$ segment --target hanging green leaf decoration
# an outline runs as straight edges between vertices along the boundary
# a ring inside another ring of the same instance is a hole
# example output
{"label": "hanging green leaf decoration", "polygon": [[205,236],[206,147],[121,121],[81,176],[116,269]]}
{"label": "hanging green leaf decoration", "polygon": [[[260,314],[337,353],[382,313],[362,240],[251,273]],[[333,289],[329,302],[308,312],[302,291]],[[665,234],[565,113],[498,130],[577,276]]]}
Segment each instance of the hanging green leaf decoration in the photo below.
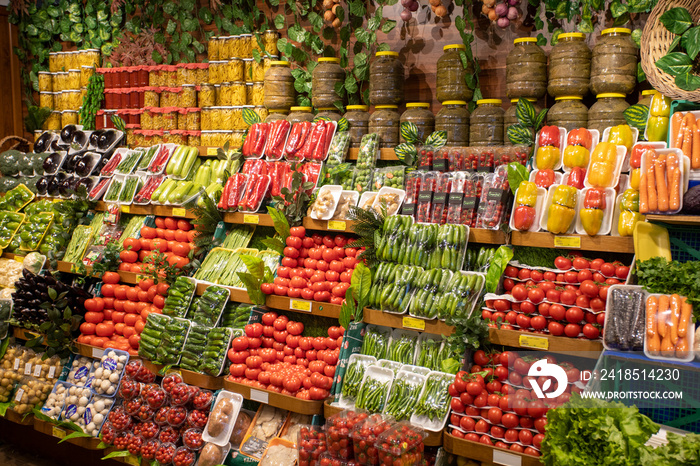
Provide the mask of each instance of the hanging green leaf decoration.
{"label": "hanging green leaf decoration", "polygon": [[446,131],[435,131],[429,135],[425,142],[425,145],[432,146],[437,150],[443,147],[447,143],[447,138]]}
{"label": "hanging green leaf decoration", "polygon": [[413,123],[409,122],[403,122],[400,129],[401,137],[407,142],[411,144],[423,144],[418,135],[418,130],[417,126]]}
{"label": "hanging green leaf decoration", "polygon": [[417,159],[417,150],[414,144],[407,143],[403,143],[395,146],[395,153],[398,159],[405,165],[409,166],[413,166]]}
{"label": "hanging green leaf decoration", "polygon": [[252,126],[253,124],[261,122],[261,119],[258,113],[257,113],[253,110],[249,108],[244,108],[242,112],[242,116],[244,121],[248,126]]}

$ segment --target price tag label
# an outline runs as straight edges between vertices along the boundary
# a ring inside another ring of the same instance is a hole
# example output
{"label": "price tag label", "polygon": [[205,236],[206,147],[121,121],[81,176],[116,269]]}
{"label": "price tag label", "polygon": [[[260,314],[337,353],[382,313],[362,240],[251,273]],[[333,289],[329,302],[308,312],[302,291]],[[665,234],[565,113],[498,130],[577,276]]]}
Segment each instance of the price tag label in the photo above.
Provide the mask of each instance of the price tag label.
{"label": "price tag label", "polygon": [[126,464],[129,464],[135,466],[140,466],[140,462],[139,462],[138,458],[132,455],[130,455],[122,458]]}
{"label": "price tag label", "polygon": [[15,358],[14,361],[13,366],[13,370],[16,371],[18,370],[20,366],[20,362],[21,362],[19,358]]}
{"label": "price tag label", "polygon": [[295,310],[307,312],[311,312],[312,310],[312,303],[309,301],[291,299],[290,302],[290,309]]}
{"label": "price tag label", "polygon": [[328,223],[328,227],[327,225],[328,230],[334,230],[345,231],[347,226],[345,221],[339,221],[329,220]]}
{"label": "price tag label", "polygon": [[254,389],[250,389],[250,399],[261,403],[268,404],[269,394],[266,392]]}
{"label": "price tag label", "polygon": [[403,317],[402,322],[402,327],[410,329],[421,330],[421,331],[425,330],[425,321],[421,319],[410,317]]}
{"label": "price tag label", "polygon": [[522,462],[522,458],[520,456],[509,453],[504,452],[494,448],[493,455],[493,463],[496,464],[508,466],[521,466]]}
{"label": "price tag label", "polygon": [[104,354],[104,349],[102,348],[92,348],[92,358],[99,359],[101,359]]}
{"label": "price tag label", "polygon": [[542,337],[529,335],[519,335],[519,343],[520,347],[525,347],[537,349],[547,350],[549,341],[546,337]]}
{"label": "price tag label", "polygon": [[554,247],[571,248],[576,248],[581,249],[581,236],[554,236]]}
{"label": "price tag label", "polygon": [[244,214],[243,219],[243,223],[248,224],[258,224],[259,222],[259,215],[251,214]]}
{"label": "price tag label", "polygon": [[216,156],[218,152],[217,153],[218,149],[217,147],[207,147],[206,151],[206,155],[209,156]]}
{"label": "price tag label", "polygon": [[24,394],[24,389],[21,388],[17,390],[15,397],[15,402],[19,403],[21,400]]}
{"label": "price tag label", "polygon": [[121,212],[123,213],[127,213],[127,215],[130,211],[130,205],[121,205]]}
{"label": "price tag label", "polygon": [[172,211],[172,216],[175,217],[185,217],[187,213],[186,209],[184,208],[173,208]]}
{"label": "price tag label", "polygon": [[38,364],[36,366],[35,364],[33,375],[35,377],[39,377],[41,374],[42,369],[42,365]]}
{"label": "price tag label", "polygon": [[51,366],[49,369],[48,376],[46,376],[50,379],[51,379],[55,378],[56,368],[56,366]]}
{"label": "price tag label", "polygon": [[60,439],[64,438],[66,435],[66,431],[55,426],[52,426],[52,436]]}
{"label": "price tag label", "polygon": [[13,258],[16,262],[23,263],[24,259],[24,256],[13,255],[15,256]]}
{"label": "price tag label", "polygon": [[24,371],[24,375],[31,375],[31,371],[32,365],[31,363],[26,363],[25,366]]}

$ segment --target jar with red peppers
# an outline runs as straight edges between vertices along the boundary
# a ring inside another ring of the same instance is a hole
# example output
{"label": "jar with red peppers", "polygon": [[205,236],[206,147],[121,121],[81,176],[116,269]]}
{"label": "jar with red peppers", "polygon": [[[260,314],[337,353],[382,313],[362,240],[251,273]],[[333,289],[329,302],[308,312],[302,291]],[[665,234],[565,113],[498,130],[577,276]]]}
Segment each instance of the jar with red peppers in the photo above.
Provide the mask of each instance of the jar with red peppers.
{"label": "jar with red peppers", "polygon": [[377,105],[374,112],[370,115],[368,129],[368,133],[377,133],[379,137],[379,146],[382,148],[394,147],[399,144],[399,128],[400,116],[397,111],[398,105]]}

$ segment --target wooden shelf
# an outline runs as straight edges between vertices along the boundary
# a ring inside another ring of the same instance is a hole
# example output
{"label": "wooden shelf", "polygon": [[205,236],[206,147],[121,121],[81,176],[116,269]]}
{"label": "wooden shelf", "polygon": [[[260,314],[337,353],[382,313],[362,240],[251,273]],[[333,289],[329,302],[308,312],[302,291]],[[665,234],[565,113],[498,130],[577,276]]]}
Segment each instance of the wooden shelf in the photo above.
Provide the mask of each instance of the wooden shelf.
{"label": "wooden shelf", "polygon": [[311,219],[311,217],[304,217],[303,221],[303,225],[306,229],[327,231],[332,232],[346,232],[353,233],[352,227],[355,222],[350,220],[340,220],[332,221]]}
{"label": "wooden shelf", "polygon": [[687,225],[700,225],[700,215],[661,215],[649,214],[645,216],[647,221],[654,222],[661,222],[670,224]]}
{"label": "wooden shelf", "polygon": [[[74,339],[73,343],[77,350],[77,354],[79,355],[97,359],[101,358],[103,354],[106,349],[104,348],[94,346],[81,343]],[[134,355],[130,354],[129,357],[130,360],[138,360],[142,359],[137,355]]]}
{"label": "wooden shelf", "polygon": [[[39,432],[55,438],[60,439],[72,433],[72,431],[57,426],[53,424],[34,417],[33,420],[34,429]],[[77,437],[66,440],[67,443],[70,443],[89,450],[99,450],[98,446],[101,442],[100,438],[88,437]]]}
{"label": "wooden shelf", "polygon": [[34,420],[33,414],[29,413],[28,415],[24,414],[20,414],[11,408],[8,408],[4,417],[7,420],[16,424],[25,425],[32,425]]}
{"label": "wooden shelf", "polygon": [[264,226],[273,226],[274,224],[272,219],[269,214],[260,213],[252,214],[247,214],[240,212],[227,212],[223,214],[224,222],[226,223],[259,225]]}
{"label": "wooden shelf", "polygon": [[[340,305],[323,302],[309,301],[298,298],[294,299],[288,297],[269,295],[266,300],[266,306],[273,309],[296,312],[338,319],[340,315]],[[310,310],[304,310],[308,306]]]}
{"label": "wooden shelf", "polygon": [[[125,213],[140,215],[172,216],[173,217],[193,219],[195,216],[192,212],[182,207],[177,207],[154,205],[137,205],[134,204],[122,206],[121,211]],[[103,201],[98,201],[95,211],[106,211],[106,203]]]}
{"label": "wooden shelf", "polygon": [[27,340],[31,340],[41,335],[40,333],[22,328],[17,327],[13,327],[13,336],[18,339]]}
{"label": "wooden shelf", "polygon": [[532,456],[506,450],[492,446],[455,437],[444,431],[443,440],[443,446],[447,452],[470,459],[480,461],[484,464],[518,465],[523,466],[541,466],[542,464],[538,458]]}
{"label": "wooden shelf", "polygon": [[387,313],[380,310],[364,308],[363,319],[365,323],[395,328],[400,328],[410,329],[437,335],[451,335],[455,330],[454,326],[450,326],[439,320],[425,320],[411,317],[407,315],[399,315]]}
{"label": "wooden shelf", "polygon": [[303,400],[298,398],[266,390],[254,388],[248,385],[240,383],[232,382],[224,378],[223,383],[223,388],[229,391],[241,394],[246,399],[260,402],[274,407],[288,410],[296,413],[310,415],[319,414],[323,414],[324,410],[323,406],[324,402],[322,401]]}
{"label": "wooden shelf", "polygon": [[[634,253],[633,237],[600,236],[576,235],[556,235],[546,232],[525,232],[513,231],[511,235],[511,242],[513,245],[549,248],[571,248],[589,251],[595,251],[621,253]],[[572,245],[558,243],[559,240],[565,242],[570,241]]]}
{"label": "wooden shelf", "polygon": [[[216,377],[179,368],[173,368],[171,372],[176,372],[180,374],[184,382],[188,384],[211,390],[217,390],[223,388],[223,376],[219,377]],[[144,359],[142,362],[147,369],[158,375],[164,366],[152,362]]]}
{"label": "wooden shelf", "polygon": [[[227,288],[230,292],[230,300],[234,302],[252,304],[252,302],[249,297],[246,289],[236,288],[228,286],[220,285],[215,285],[220,287]],[[208,287],[212,285],[205,283],[197,283],[196,292],[196,296],[201,296]]]}
{"label": "wooden shelf", "polygon": [[[120,282],[124,283],[133,284],[138,284],[140,280],[139,275],[135,273],[131,272],[123,271],[118,271],[120,278]],[[77,274],[77,272],[73,270],[74,263],[62,261],[58,261],[57,265],[58,271],[68,273],[73,273]],[[86,274],[88,275],[92,272],[92,267],[88,266],[86,268]]]}
{"label": "wooden shelf", "polygon": [[[380,148],[380,155],[379,159],[382,160],[398,161],[398,157],[396,155],[394,149],[388,148]],[[350,148],[346,159],[354,161],[358,159],[359,148]]]}
{"label": "wooden shelf", "polygon": [[490,244],[506,244],[506,240],[504,231],[498,230],[494,230],[484,229],[470,228],[469,242],[483,243]]}
{"label": "wooden shelf", "polygon": [[[513,330],[489,328],[489,338],[491,343],[530,350],[540,350],[558,353],[564,353],[576,356],[597,359],[599,355],[603,350],[603,346],[601,340],[593,340],[555,336],[544,334],[538,334]],[[531,346],[525,346],[521,345],[521,336],[532,338],[544,344],[545,339],[547,347],[538,348]]]}

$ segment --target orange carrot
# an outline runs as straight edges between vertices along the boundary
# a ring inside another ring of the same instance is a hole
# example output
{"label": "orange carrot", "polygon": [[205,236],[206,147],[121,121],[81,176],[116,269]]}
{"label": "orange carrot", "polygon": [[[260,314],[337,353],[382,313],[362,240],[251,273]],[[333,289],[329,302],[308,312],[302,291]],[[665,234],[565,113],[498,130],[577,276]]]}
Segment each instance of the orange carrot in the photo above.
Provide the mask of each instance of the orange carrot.
{"label": "orange carrot", "polygon": [[686,298],[684,296],[682,299],[681,312],[680,319],[678,327],[678,336],[682,338],[686,336],[688,332],[688,328],[690,324],[690,320],[692,315],[692,304],[688,303]]}
{"label": "orange carrot", "polygon": [[674,346],[678,341],[678,325],[680,317],[681,307],[681,303],[680,296],[676,294],[672,294],[670,300],[670,320],[666,319],[667,326],[670,331],[670,336],[671,342]]}
{"label": "orange carrot", "polygon": [[654,167],[656,158],[656,152],[652,149],[646,150],[646,179],[648,202],[648,212],[654,212],[658,210],[658,203],[657,194],[655,186],[655,171]]}
{"label": "orange carrot", "polygon": [[662,355],[668,357],[674,357],[674,346],[671,341],[670,336],[670,331],[666,336],[662,338],[660,350]]}
{"label": "orange carrot", "polygon": [[[670,125],[671,134],[669,140],[672,145],[678,140],[679,135],[683,136],[682,135],[681,129],[682,131],[683,114],[679,112],[675,112],[671,118]],[[673,147],[678,147],[677,145]]]}
{"label": "orange carrot", "polygon": [[694,132],[695,125],[684,128],[683,135],[683,139],[681,149],[684,155],[692,159],[692,147],[693,139],[695,131]]}
{"label": "orange carrot", "polygon": [[684,131],[687,125],[687,121],[685,119],[683,114],[679,114],[682,118],[679,125],[678,123],[677,128],[673,130],[676,133],[674,139],[671,140],[674,148],[681,148],[682,146]]}
{"label": "orange carrot", "polygon": [[648,205],[647,182],[647,177],[646,172],[642,172],[640,177],[639,186],[639,212],[643,214],[647,213],[649,209]]}
{"label": "orange carrot", "polygon": [[668,211],[669,204],[668,189],[666,178],[666,154],[662,154],[657,156],[654,166],[655,176],[655,180],[658,202],[658,210],[664,212]]}
{"label": "orange carrot", "polygon": [[668,185],[669,205],[669,210],[678,210],[680,207],[680,196],[681,192],[680,183],[681,174],[679,168],[677,156],[673,154],[667,154],[667,171],[666,169]]}
{"label": "orange carrot", "polygon": [[692,146],[691,151],[692,152],[691,159],[691,168],[696,169],[700,168],[700,122],[696,122],[696,126],[693,132]]}
{"label": "orange carrot", "polygon": [[666,324],[667,318],[667,314],[670,312],[669,307],[669,295],[661,295],[659,298],[658,310],[657,315],[657,330],[659,334],[663,337],[670,336],[670,331],[667,331]]}
{"label": "orange carrot", "polygon": [[696,119],[693,113],[689,112],[687,112],[684,116],[684,120],[686,124],[685,127],[688,128],[692,128],[696,123]]}
{"label": "orange carrot", "polygon": [[687,358],[689,353],[689,347],[688,336],[680,338],[678,342],[675,346],[675,356],[680,359]]}
{"label": "orange carrot", "polygon": [[656,327],[657,312],[658,306],[658,302],[657,298],[653,296],[648,296],[646,303],[646,314],[647,318],[646,323],[647,323],[646,328],[647,336],[652,337],[657,334]]}

